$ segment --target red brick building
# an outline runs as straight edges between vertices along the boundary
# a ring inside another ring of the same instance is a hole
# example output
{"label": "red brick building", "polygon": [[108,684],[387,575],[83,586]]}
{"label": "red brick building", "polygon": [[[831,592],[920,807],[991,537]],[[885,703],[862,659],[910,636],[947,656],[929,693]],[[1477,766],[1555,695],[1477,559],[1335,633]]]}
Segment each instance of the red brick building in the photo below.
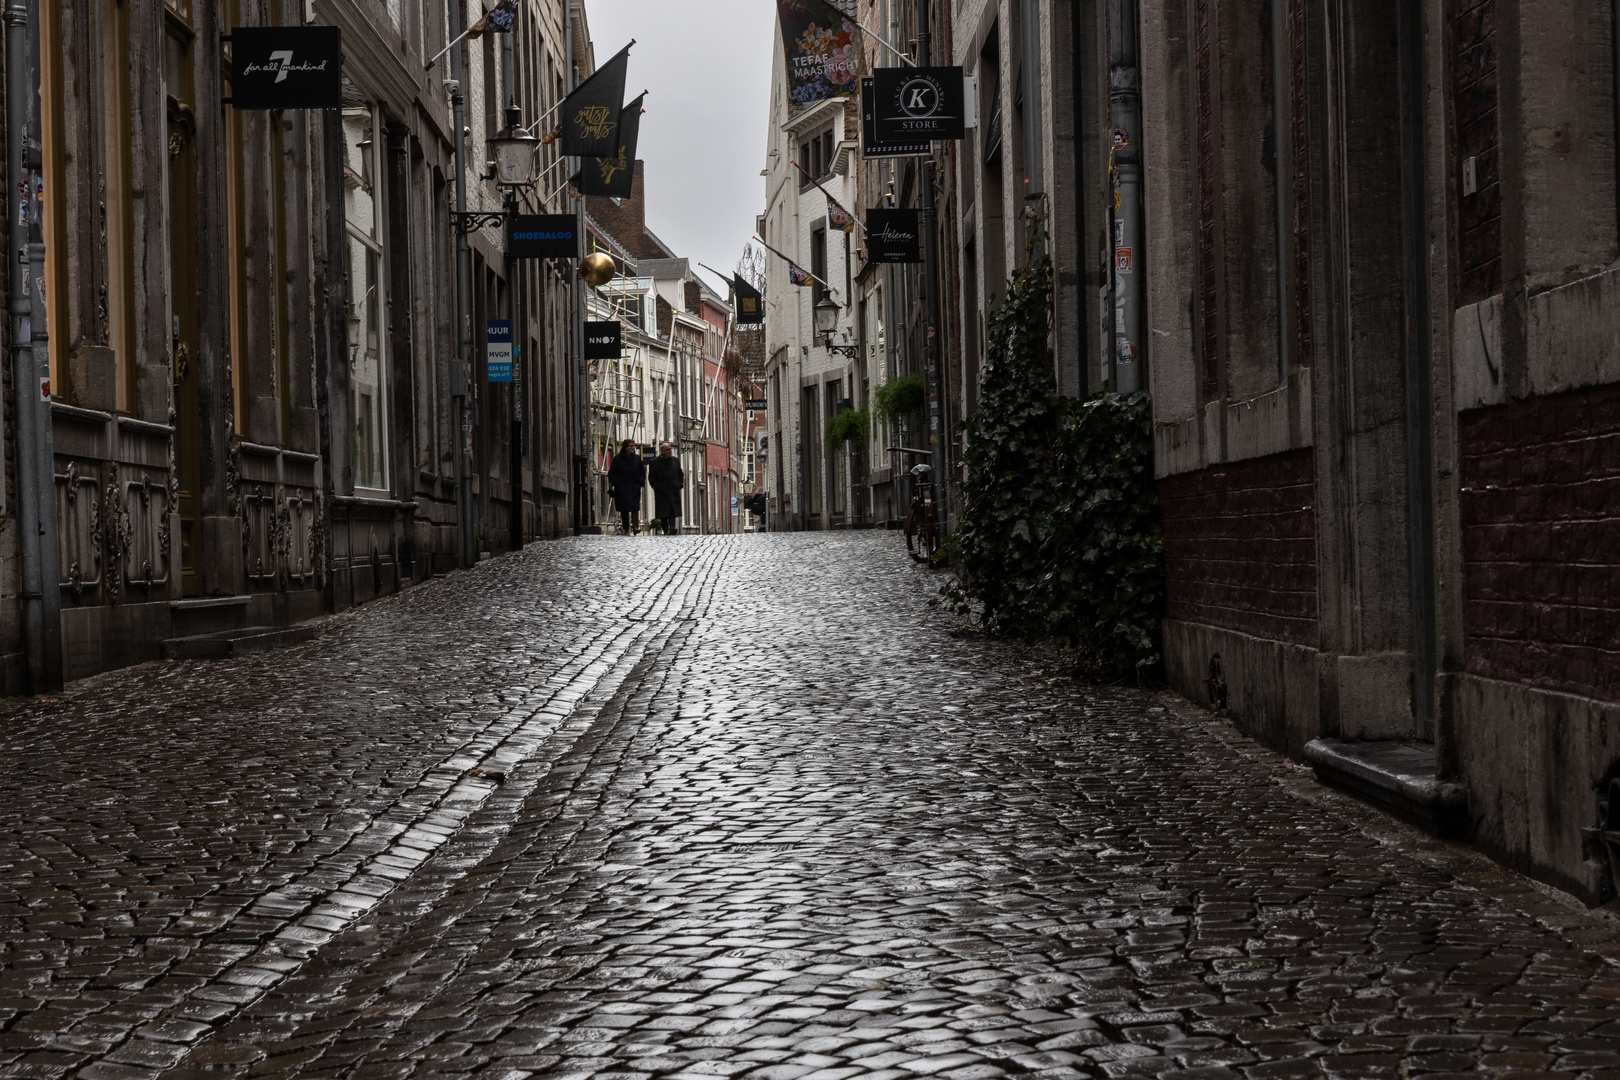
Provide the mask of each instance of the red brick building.
{"label": "red brick building", "polygon": [[1140,46],[1145,194],[1148,351],[1168,585],[1164,656],[1172,685],[1197,701],[1221,694],[1241,728],[1412,817],[1458,830],[1504,861],[1593,899],[1612,893],[1611,854],[1597,832],[1609,782],[1620,774],[1620,234],[1617,230],[1616,90],[1610,5],[1538,7],[1534,16],[1496,0],[1398,5],[1353,0],[1336,15],[1310,0],[1280,2],[1280,31],[1232,0],[1193,0],[1189,5],[1143,4]]}

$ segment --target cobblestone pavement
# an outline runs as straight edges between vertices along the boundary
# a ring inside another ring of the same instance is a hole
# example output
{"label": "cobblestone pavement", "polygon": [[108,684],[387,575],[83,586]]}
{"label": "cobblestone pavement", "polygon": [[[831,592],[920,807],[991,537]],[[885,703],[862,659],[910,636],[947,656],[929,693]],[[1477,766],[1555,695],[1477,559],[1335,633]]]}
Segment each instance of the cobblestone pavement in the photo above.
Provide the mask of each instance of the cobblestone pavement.
{"label": "cobblestone pavement", "polygon": [[231,662],[154,664],[81,682],[56,700],[0,708],[0,1076],[544,1077],[548,1080],[992,1080],[1014,1077],[1576,1076],[1620,1078],[1620,977],[1612,922],[1315,785],[1308,774],[1170,695],[1088,687],[1048,674],[1041,654],[967,638],[927,601],[934,582],[887,534],[583,539],[536,546],[329,621],[314,642],[277,654]]}

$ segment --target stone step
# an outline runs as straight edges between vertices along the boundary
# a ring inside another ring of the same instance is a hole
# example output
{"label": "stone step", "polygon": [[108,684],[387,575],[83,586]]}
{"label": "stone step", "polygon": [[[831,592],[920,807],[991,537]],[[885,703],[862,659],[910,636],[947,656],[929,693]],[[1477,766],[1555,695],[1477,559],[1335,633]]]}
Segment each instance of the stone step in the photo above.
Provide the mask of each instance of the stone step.
{"label": "stone step", "polygon": [[1314,739],[1304,746],[1304,755],[1321,781],[1369,801],[1420,827],[1447,837],[1465,834],[1468,823],[1466,788],[1460,784],[1436,779],[1436,759],[1432,743],[1383,741],[1345,742],[1329,739]]}
{"label": "stone step", "polygon": [[309,624],[286,627],[255,626],[168,639],[161,642],[161,654],[166,659],[201,660],[216,660],[263,653],[307,641],[315,636],[316,626]]}
{"label": "stone step", "polygon": [[174,634],[178,639],[225,631],[239,630],[246,627],[249,597],[245,595],[190,598],[171,602],[170,607]]}

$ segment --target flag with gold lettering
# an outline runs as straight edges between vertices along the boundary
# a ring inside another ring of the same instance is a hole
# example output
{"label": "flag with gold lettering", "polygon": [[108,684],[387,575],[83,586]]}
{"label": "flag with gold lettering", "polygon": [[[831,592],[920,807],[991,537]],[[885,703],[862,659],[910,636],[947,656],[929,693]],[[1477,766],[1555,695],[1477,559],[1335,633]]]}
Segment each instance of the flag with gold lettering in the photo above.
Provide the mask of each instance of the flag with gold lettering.
{"label": "flag with gold lettering", "polygon": [[640,116],[643,110],[644,93],[624,107],[619,119],[620,145],[616,158],[588,158],[581,163],[579,187],[581,195],[627,198],[631,196]]}
{"label": "flag with gold lettering", "polygon": [[733,301],[736,311],[736,320],[739,325],[747,325],[764,323],[763,293],[734,273],[732,283]]}
{"label": "flag with gold lettering", "polygon": [[628,45],[570,93],[560,107],[561,137],[561,152],[566,155],[588,158],[617,158],[620,146],[621,120],[629,49]]}

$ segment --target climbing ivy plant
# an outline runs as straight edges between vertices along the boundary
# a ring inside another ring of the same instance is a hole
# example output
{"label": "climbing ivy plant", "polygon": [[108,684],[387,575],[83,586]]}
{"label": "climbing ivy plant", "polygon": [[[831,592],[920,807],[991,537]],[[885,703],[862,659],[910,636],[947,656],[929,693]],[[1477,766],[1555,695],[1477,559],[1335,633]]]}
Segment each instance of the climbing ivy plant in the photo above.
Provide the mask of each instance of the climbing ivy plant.
{"label": "climbing ivy plant", "polygon": [[1059,640],[1073,649],[1078,668],[1092,677],[1141,679],[1159,662],[1159,627],[1164,595],[1162,549],[1151,461],[1151,419],[1146,395],[1101,393],[1085,401],[1057,393],[1049,341],[1052,281],[1051,261],[1039,256],[1012,277],[1006,300],[991,317],[977,412],[967,425],[963,511],[952,538],[958,578],[944,590],[960,612],[977,619],[986,631],[1033,640]]}

